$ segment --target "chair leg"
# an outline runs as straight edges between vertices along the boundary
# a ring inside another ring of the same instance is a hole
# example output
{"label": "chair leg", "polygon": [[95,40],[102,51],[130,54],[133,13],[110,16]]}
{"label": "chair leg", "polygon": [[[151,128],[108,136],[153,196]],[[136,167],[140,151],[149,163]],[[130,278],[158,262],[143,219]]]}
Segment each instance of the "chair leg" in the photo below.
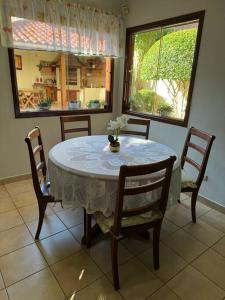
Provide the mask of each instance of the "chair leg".
{"label": "chair leg", "polygon": [[181,202],[179,198],[177,201],[180,205]]}
{"label": "chair leg", "polygon": [[193,193],[192,191],[191,204],[191,209],[192,219],[193,223],[196,223],[196,204],[198,193],[198,191],[194,191]]}
{"label": "chair leg", "polygon": [[153,229],[153,261],[154,269],[157,270],[159,269],[159,248],[160,234],[161,226],[162,222],[160,221],[161,222],[157,222]]}
{"label": "chair leg", "polygon": [[113,281],[115,290],[118,290],[120,287],[119,279],[118,266],[118,240],[113,237],[111,239],[111,253],[112,267]]}
{"label": "chair leg", "polygon": [[83,236],[81,242],[82,244],[86,244],[86,211],[84,207],[83,210],[83,233],[84,231]]}
{"label": "chair leg", "polygon": [[45,212],[47,205],[47,203],[43,203],[45,204],[39,204],[39,220],[37,230],[35,236],[35,240],[38,240],[39,238],[39,237],[43,223],[43,219],[44,219]]}
{"label": "chair leg", "polygon": [[89,248],[91,247],[91,220],[92,216],[91,214],[87,214],[86,212],[85,221],[85,233],[86,247]]}

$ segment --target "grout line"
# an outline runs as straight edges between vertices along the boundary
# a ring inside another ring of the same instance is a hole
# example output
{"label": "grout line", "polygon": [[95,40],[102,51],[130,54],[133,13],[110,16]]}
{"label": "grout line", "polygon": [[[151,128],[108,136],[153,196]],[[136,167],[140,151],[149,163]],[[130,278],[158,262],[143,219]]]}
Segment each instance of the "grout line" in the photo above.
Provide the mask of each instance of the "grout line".
{"label": "grout line", "polygon": [[[52,271],[50,267],[50,266],[42,253],[37,245],[35,246],[37,246],[39,250],[41,255],[46,262],[47,265],[49,269],[59,286],[62,292],[66,299],[67,299],[67,297],[57,279],[55,275]],[[29,228],[26,223],[25,221],[24,224],[28,230],[28,231],[31,236],[33,240],[33,243],[30,244],[32,244],[35,243],[36,245],[36,240],[34,238]],[[18,208],[17,210],[21,217],[23,219],[21,214],[20,213]],[[37,273],[39,272],[37,272],[33,274],[28,276],[27,278]],[[14,253],[17,250],[22,249],[20,248],[13,251]],[[23,280],[24,280],[24,279],[17,281],[19,282]],[[21,248],[23,248],[27,246],[29,245],[27,245],[23,247]],[[9,298],[8,291],[7,293],[7,294]],[[10,251],[9,255],[11,253]]]}
{"label": "grout line", "polygon": [[40,269],[37,271],[35,271],[35,272],[28,275],[21,279],[14,282],[6,287],[6,289],[7,289],[16,284],[17,284],[22,281],[40,272],[44,270],[48,269],[48,266],[46,265],[44,266]]}
{"label": "grout line", "polygon": [[[208,248],[201,253],[201,254],[191,261],[189,262],[186,261],[187,265],[178,272],[171,278],[166,282],[167,283],[162,282],[160,278],[158,279],[164,284],[152,294],[149,296],[151,296],[164,286],[166,286],[171,290],[166,284],[181,272],[188,266],[191,266],[205,277],[216,285],[221,289],[223,289],[221,287],[217,285],[214,281],[210,279],[200,271],[193,266],[192,263],[207,251],[213,247],[219,241],[224,238],[225,233],[223,231],[224,235],[221,238],[216,241],[210,246],[206,245],[203,243],[198,239],[189,233],[185,231],[188,234],[193,238],[201,243],[207,247]],[[66,227],[66,229],[41,239],[42,240],[46,239],[61,232],[68,230],[79,244],[81,244],[77,239],[72,233],[70,230],[72,228],[81,225],[82,223],[74,225],[70,227],[67,227],[54,210],[50,207],[53,212],[60,220]],[[103,272],[91,256],[86,250],[85,252],[90,258],[100,271],[102,274],[102,276],[95,280],[91,283],[79,290],[80,291],[84,289],[92,284],[96,281],[103,277],[104,277],[109,281],[107,274]],[[135,258],[139,259],[137,260],[146,267],[152,273],[158,278],[158,276],[149,269],[138,257],[141,253],[143,253],[149,249],[147,249],[135,255],[131,253],[132,257],[120,265],[122,265],[126,263],[130,260]],[[36,244],[44,260],[46,260],[47,265],[60,287],[64,295],[67,297],[64,292],[55,275],[47,261],[42,253],[41,249],[39,248],[37,244]],[[181,227],[179,226],[169,219],[168,220],[179,228],[175,230],[172,234],[167,233],[168,235],[172,235],[176,232],[181,229],[185,230],[184,228],[188,223],[185,225]],[[186,260],[184,258],[179,255],[176,251],[166,244],[165,244],[162,239],[161,241],[165,246],[169,248],[184,260]],[[27,225],[25,221],[24,224],[20,224],[16,226],[2,231],[3,232],[19,226],[25,225],[30,233],[29,227]],[[32,235],[31,233],[31,235],[34,242],[29,244],[8,253],[11,253],[23,248],[34,243],[35,241]],[[81,248],[82,249],[62,259],[61,261],[85,249]],[[32,274],[26,277],[26,278],[31,276],[41,271],[40,269],[39,271]],[[204,215],[208,213],[210,211],[208,211],[203,214],[199,216],[200,218]],[[213,226],[212,226],[206,222],[209,225],[213,228],[219,230],[217,231],[223,232]],[[130,253],[129,249],[124,245],[123,245],[128,251]],[[224,257],[219,253],[213,249],[218,254],[222,257]],[[16,209],[19,213],[20,214],[19,210],[16,206]],[[176,294],[173,290],[171,291],[175,294]],[[21,281],[25,279],[25,278],[21,280],[19,281]],[[8,291],[6,289],[7,293],[8,295]],[[21,215],[22,219],[24,218]],[[120,296],[124,298],[122,295]],[[5,253],[3,256],[6,255]],[[58,263],[59,261],[55,262]],[[10,197],[11,199],[11,194]],[[32,220],[31,223],[33,222]],[[5,281],[4,284],[5,286]]]}

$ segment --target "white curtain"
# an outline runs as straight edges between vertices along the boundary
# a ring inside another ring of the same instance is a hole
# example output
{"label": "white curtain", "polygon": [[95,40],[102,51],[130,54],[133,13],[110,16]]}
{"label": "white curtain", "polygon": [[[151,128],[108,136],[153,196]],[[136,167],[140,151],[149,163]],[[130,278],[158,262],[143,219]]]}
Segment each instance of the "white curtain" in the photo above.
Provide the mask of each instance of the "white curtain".
{"label": "white curtain", "polygon": [[73,2],[56,0],[0,0],[0,27],[1,45],[5,47],[27,49],[58,51],[68,52],[81,55],[100,55],[118,57],[121,55],[123,32],[123,27],[122,18],[111,13],[97,9],[88,7],[84,7]]}

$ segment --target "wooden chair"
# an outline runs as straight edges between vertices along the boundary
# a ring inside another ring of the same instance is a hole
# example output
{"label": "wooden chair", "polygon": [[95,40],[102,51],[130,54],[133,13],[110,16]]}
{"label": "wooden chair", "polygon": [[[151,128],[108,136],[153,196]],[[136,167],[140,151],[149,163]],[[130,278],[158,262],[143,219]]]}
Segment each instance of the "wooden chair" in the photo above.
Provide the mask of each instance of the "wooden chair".
{"label": "wooden chair", "polygon": [[[89,134],[87,135],[91,135],[91,119],[89,115],[87,116],[62,116],[60,117],[61,131],[61,137],[62,141],[65,141],[65,134],[67,133],[80,132],[85,131]],[[65,123],[72,123],[70,122],[74,123],[79,122],[87,122],[87,127],[79,127],[67,129],[65,129]]]}
{"label": "wooden chair", "polygon": [[[114,286],[116,290],[120,289],[118,267],[118,241],[129,235],[139,234],[144,232],[153,227],[153,254],[154,268],[159,270],[159,243],[161,226],[167,204],[172,171],[174,162],[177,158],[173,156],[161,162],[146,165],[132,166],[123,165],[120,169],[116,206],[114,215],[107,218],[101,213],[99,212],[95,214],[96,222],[104,233],[110,233],[111,237],[111,251],[112,267]],[[159,198],[153,202],[133,209],[123,209],[124,196],[129,195],[136,195],[153,191],[160,188],[161,188],[161,192]],[[126,187],[125,184],[128,177],[134,177],[144,175],[148,175],[156,173],[161,171],[162,172],[160,176],[158,176],[154,182],[134,187]],[[91,227],[91,215],[86,215],[86,243],[87,247],[90,247]],[[151,214],[148,216],[141,216],[147,212]]]}
{"label": "wooden chair", "polygon": [[145,131],[140,131],[124,130],[120,130],[120,133],[123,134],[133,135],[140,136],[144,136],[147,141],[149,134],[150,122],[150,118],[149,120],[143,119],[137,119],[131,118],[128,120],[128,124],[133,125],[137,125],[144,126],[146,127]]}
{"label": "wooden chair", "polygon": [[[37,230],[35,235],[35,239],[38,239],[40,234],[43,222],[45,211],[48,203],[56,202],[60,202],[62,206],[62,200],[55,200],[54,197],[49,194],[49,190],[50,184],[46,179],[46,174],[47,170],[41,134],[39,127],[35,127],[32,131],[30,131],[25,139],[25,141],[27,144],[29,152],[30,161],[32,176],[33,184],[38,203],[39,211],[39,220]],[[33,147],[31,142],[34,142],[37,141],[37,145]],[[39,161],[36,160],[37,154],[39,157]]]}
{"label": "wooden chair", "polygon": [[[199,190],[202,182],[204,178],[206,168],[209,156],[214,139],[215,141],[215,136],[207,133],[198,129],[191,127],[188,132],[181,158],[182,178],[182,187],[181,192],[192,192],[191,203],[191,208],[192,220],[195,224],[196,220],[196,203]],[[196,179],[191,177],[184,169],[186,163],[189,164],[197,170],[198,174]],[[201,163],[197,162],[193,159],[189,157],[188,151],[190,148],[196,151],[202,156]],[[194,136],[198,138],[204,142],[206,146],[198,145],[190,140]],[[178,202],[180,203],[180,199]]]}

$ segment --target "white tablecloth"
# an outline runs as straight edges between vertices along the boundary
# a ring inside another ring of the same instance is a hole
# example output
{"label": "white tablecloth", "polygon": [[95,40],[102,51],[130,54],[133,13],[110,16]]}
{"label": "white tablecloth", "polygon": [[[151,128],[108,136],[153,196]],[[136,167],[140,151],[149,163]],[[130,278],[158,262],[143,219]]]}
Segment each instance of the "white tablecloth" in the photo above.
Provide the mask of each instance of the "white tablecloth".
{"label": "white tablecloth", "polygon": [[[108,146],[107,136],[87,136],[67,140],[56,145],[50,150],[48,163],[51,186],[51,193],[57,200],[61,199],[66,204],[72,204],[75,208],[80,207],[85,207],[88,213],[92,213],[96,211],[102,211],[105,216],[109,216],[114,210],[116,198],[119,170],[121,165],[134,165],[145,164],[159,161],[167,158],[172,155],[177,155],[171,148],[153,141],[127,136],[119,136],[121,147],[120,152],[116,153],[111,153]],[[175,163],[171,181],[170,194],[168,205],[174,204],[179,197],[181,185],[181,177],[180,162],[178,159]],[[138,201],[141,203],[155,199],[159,193],[154,192],[146,198],[146,195],[140,195]],[[132,185],[140,184],[144,179],[129,183]],[[127,206],[132,205],[133,200],[130,196]],[[152,181],[149,177],[147,181]]]}

